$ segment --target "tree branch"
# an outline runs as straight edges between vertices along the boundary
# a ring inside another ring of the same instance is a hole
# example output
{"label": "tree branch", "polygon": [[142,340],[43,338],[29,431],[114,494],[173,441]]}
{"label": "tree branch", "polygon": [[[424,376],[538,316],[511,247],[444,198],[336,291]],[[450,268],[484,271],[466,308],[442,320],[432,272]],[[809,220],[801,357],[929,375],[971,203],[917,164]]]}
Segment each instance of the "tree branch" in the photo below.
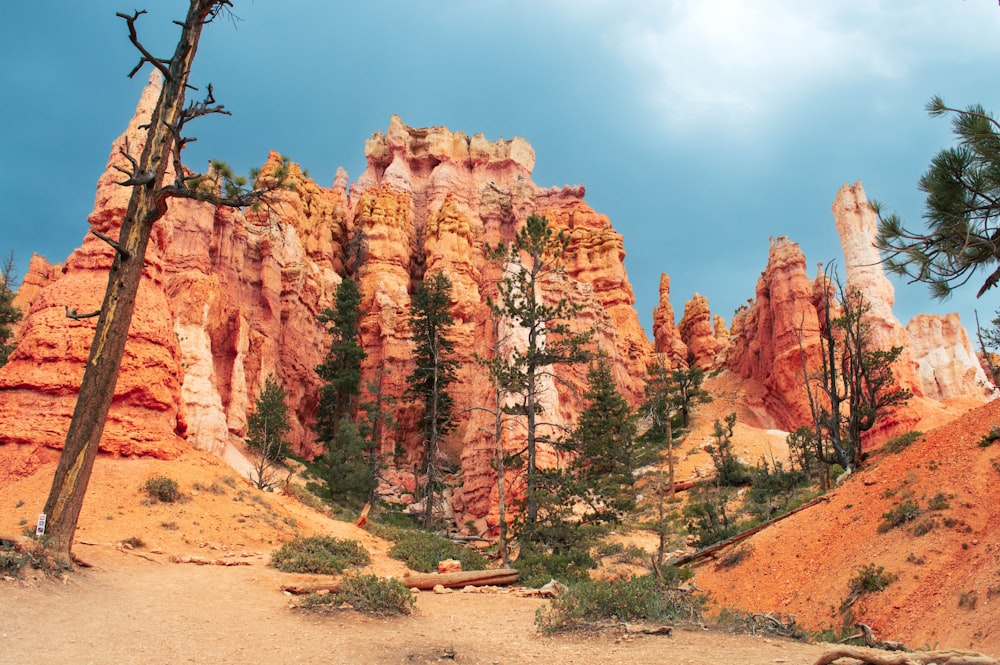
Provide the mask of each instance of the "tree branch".
{"label": "tree branch", "polygon": [[155,58],[139,41],[135,27],[135,23],[139,16],[147,13],[145,9],[140,11],[135,11],[132,16],[119,12],[115,14],[126,21],[128,25],[129,37],[132,43],[143,56],[138,63],[128,75],[129,78],[133,78],[136,73],[140,70],[145,62],[148,62],[159,70],[166,80],[172,81],[173,79],[168,66],[172,61],[169,59]]}
{"label": "tree branch", "polygon": [[127,180],[115,183],[124,186],[146,185],[153,181],[155,174],[152,170],[142,171],[136,159],[130,153],[130,146],[126,137],[124,147],[119,147],[119,153],[127,159],[132,166],[132,170],[130,171],[117,165],[113,165],[114,169],[128,176]]}
{"label": "tree branch", "polygon": [[127,260],[131,258],[131,253],[118,242],[98,231],[92,229],[91,233],[109,245],[116,250],[123,260]]}
{"label": "tree branch", "polygon": [[75,308],[71,309],[67,306],[65,306],[66,316],[68,318],[79,320],[79,319],[92,318],[99,316],[101,312],[100,309],[92,312],[83,314],[78,313]]}

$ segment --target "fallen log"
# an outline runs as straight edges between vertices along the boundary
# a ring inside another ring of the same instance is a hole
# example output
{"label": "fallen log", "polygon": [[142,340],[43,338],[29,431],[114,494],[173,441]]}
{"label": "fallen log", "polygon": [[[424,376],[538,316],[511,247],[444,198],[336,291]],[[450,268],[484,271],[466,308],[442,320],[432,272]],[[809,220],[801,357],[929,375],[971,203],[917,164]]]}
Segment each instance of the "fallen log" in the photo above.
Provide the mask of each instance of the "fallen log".
{"label": "fallen log", "polygon": [[829,665],[842,658],[849,658],[859,661],[865,665],[998,665],[998,660],[976,652],[955,650],[903,653],[888,653],[861,647],[854,647],[842,646],[823,654],[814,665]]}
{"label": "fallen log", "polygon": [[686,479],[688,480],[675,481],[673,487],[673,492],[676,493],[690,489],[706,479],[698,478]]}
{"label": "fallen log", "polygon": [[747,538],[778,522],[821,502],[829,501],[829,497],[824,495],[816,498],[797,508],[784,514],[761,523],[751,529],[692,553],[673,558],[665,563],[669,566],[680,566],[711,555],[718,551],[730,546]]}
{"label": "fallen log", "polygon": [[332,592],[339,591],[341,584],[340,579],[329,583],[321,583],[306,585],[282,585],[280,590],[296,595],[303,595],[320,592]]}
{"label": "fallen log", "polygon": [[439,585],[445,588],[461,588],[465,586],[498,586],[516,583],[519,578],[519,572],[515,569],[504,568],[500,569],[446,573],[418,573],[404,575],[401,581],[405,586],[422,590],[430,590]]}

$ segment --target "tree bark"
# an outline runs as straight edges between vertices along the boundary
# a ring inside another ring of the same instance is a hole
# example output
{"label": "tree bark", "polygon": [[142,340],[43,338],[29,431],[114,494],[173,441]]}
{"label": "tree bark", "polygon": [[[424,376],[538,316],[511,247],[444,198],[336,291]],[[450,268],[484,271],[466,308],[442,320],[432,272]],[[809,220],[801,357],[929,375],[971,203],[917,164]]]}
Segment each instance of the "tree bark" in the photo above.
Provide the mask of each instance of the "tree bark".
{"label": "tree bark", "polygon": [[68,564],[74,534],[107,416],[111,406],[144,265],[144,258],[153,224],[166,212],[166,193],[161,191],[175,142],[173,131],[184,109],[185,88],[203,27],[220,0],[192,0],[158,101],[150,120],[145,147],[137,164],[136,173],[154,173],[147,184],[134,185],[117,241],[122,249],[116,250],[83,379],[61,457],[44,511],[48,518],[49,546],[55,556]]}

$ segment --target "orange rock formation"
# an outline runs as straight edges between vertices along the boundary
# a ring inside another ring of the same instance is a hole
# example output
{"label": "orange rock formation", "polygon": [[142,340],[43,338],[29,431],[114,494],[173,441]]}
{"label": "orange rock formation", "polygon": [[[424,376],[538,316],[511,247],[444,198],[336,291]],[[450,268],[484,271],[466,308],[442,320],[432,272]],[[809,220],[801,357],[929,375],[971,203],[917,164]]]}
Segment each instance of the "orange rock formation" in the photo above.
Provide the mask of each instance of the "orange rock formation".
{"label": "orange rock formation", "polygon": [[[122,370],[101,449],[112,454],[174,457],[190,445],[223,457],[239,468],[248,411],[268,375],[274,374],[288,393],[294,447],[305,456],[321,452],[311,433],[320,382],[314,372],[330,342],[317,317],[348,270],[359,280],[363,307],[364,382],[399,400],[394,414],[400,428],[383,436],[383,451],[403,450],[392,477],[409,488],[422,455],[416,406],[402,401],[413,360],[408,321],[410,295],[426,274],[444,270],[452,280],[456,354],[463,363],[454,397],[461,414],[457,428],[441,448],[442,463],[455,469],[461,479],[450,500],[460,522],[478,519],[480,527],[495,524],[496,486],[489,414],[469,407],[494,407],[493,391],[474,358],[509,351],[524,335],[501,321],[496,335],[486,300],[495,293],[502,268],[487,260],[486,247],[509,241],[529,214],[540,214],[571,236],[563,273],[544,284],[542,297],[551,302],[565,298],[581,307],[570,326],[593,333],[593,346],[609,359],[621,391],[636,405],[641,398],[647,365],[657,352],[675,367],[691,363],[710,370],[723,361],[740,376],[760,384],[759,425],[791,429],[810,420],[801,381],[800,345],[813,358],[818,344],[817,283],[807,277],[802,252],[787,238],[772,240],[768,262],[749,307],[741,308],[728,331],[721,317],[711,317],[706,299],[696,294],[677,327],[669,298],[670,279],[663,274],[654,319],[655,350],[640,326],[626,270],[622,237],[585,202],[583,186],[542,189],[531,181],[535,153],[524,139],[492,141],[439,127],[413,129],[393,115],[386,133],[376,133],[364,144],[368,165],[353,187],[340,169],[331,188],[320,187],[292,164],[292,189],[279,192],[268,211],[244,212],[176,199],[154,230]],[[66,318],[68,308],[85,313],[99,308],[113,250],[89,233],[63,265],[54,267],[35,256],[17,300],[27,315],[17,331],[19,345],[0,377],[0,466],[6,474],[28,474],[61,449],[93,333],[93,320]],[[871,218],[859,185],[842,191],[834,208],[847,256],[848,281],[867,290],[884,339],[911,347],[900,381],[934,400],[982,393],[985,378],[956,318],[921,318],[904,330],[891,315],[892,287],[870,269]],[[121,146],[139,150],[160,83],[152,78],[125,133],[113,145],[108,167],[99,180],[90,227],[114,237],[127,203],[127,189],[118,185]],[[581,408],[586,367],[555,367],[543,397],[545,420],[557,427],[572,424]],[[559,452],[543,449],[540,464],[561,464]],[[501,445],[519,449],[524,433],[513,431]],[[271,152],[262,171],[274,168],[281,158]]]}
{"label": "orange rock formation", "polygon": [[[439,128],[411,129],[394,116],[385,135],[379,132],[365,143],[368,167],[348,193],[347,175],[340,170],[331,189],[321,188],[292,165],[293,188],[280,193],[269,211],[251,213],[175,199],[154,232],[116,397],[101,446],[105,452],[171,457],[190,444],[240,464],[239,445],[255,395],[273,372],[287,392],[292,418],[291,443],[306,456],[320,452],[311,432],[319,383],[314,371],[328,347],[328,335],[317,319],[353,258],[345,249],[352,238],[363,237],[365,250],[357,275],[363,298],[362,342],[366,349],[365,382],[380,382],[383,394],[400,399],[396,415],[401,428],[384,439],[384,449],[404,448],[401,471],[411,470],[421,457],[415,407],[401,401],[413,360],[407,320],[412,290],[428,272],[446,271],[452,280],[457,354],[463,364],[456,401],[460,409],[478,405],[492,406],[492,390],[473,360],[476,353],[487,357],[495,343],[486,298],[495,291],[500,269],[486,261],[485,246],[509,240],[528,214],[542,214],[572,237],[562,278],[546,285],[545,299],[568,298],[583,308],[571,324],[579,330],[594,330],[594,347],[608,355],[624,394],[635,400],[641,395],[645,364],[652,351],[634,309],[634,296],[625,271],[623,242],[606,217],[593,211],[583,200],[584,187],[542,189],[530,181],[535,152],[524,139],[492,141]],[[66,306],[85,312],[99,308],[112,249],[90,234],[59,270],[36,258],[19,297],[29,305],[16,352],[0,373],[0,443],[9,467],[28,473],[62,446],[93,331],[92,319],[67,319]],[[488,417],[471,411],[441,451],[445,461],[461,471],[463,481],[452,502],[463,518],[485,518],[495,482],[492,461],[495,444],[481,429]],[[125,134],[114,143],[107,171],[99,180],[91,227],[114,237],[128,197],[117,183],[120,145],[139,149],[160,82],[153,78]],[[580,409],[586,367],[558,368],[545,398],[550,422],[569,424]],[[262,171],[272,168],[280,157],[272,152]],[[555,464],[557,457],[551,450],[541,458]]]}
{"label": "orange rock formation", "polygon": [[715,369],[718,354],[721,346],[716,333],[707,299],[696,292],[690,301],[685,304],[684,315],[678,326],[679,333],[688,350],[688,364],[706,370]]}

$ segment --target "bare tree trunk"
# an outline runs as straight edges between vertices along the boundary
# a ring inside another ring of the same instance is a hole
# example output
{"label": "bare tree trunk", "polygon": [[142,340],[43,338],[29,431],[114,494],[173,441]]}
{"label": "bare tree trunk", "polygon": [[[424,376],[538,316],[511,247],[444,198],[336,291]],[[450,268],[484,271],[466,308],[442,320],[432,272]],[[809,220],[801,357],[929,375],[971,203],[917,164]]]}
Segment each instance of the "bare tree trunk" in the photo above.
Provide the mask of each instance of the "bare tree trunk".
{"label": "bare tree trunk", "polygon": [[146,183],[133,185],[127,211],[121,225],[115,255],[80,390],[59,463],[45,508],[51,549],[56,556],[68,562],[74,534],[107,416],[112,402],[144,265],[144,257],[153,225],[166,211],[166,196],[161,189],[175,143],[173,131],[184,109],[185,88],[203,27],[219,0],[192,0],[158,101],[151,118],[145,147],[136,166],[136,174],[153,174]]}
{"label": "bare tree trunk", "polygon": [[978,316],[978,311],[974,310],[977,338],[979,342],[982,355],[989,368],[991,381],[996,385],[1000,376],[998,373],[998,368],[994,365],[991,354],[987,349],[983,336]]}

